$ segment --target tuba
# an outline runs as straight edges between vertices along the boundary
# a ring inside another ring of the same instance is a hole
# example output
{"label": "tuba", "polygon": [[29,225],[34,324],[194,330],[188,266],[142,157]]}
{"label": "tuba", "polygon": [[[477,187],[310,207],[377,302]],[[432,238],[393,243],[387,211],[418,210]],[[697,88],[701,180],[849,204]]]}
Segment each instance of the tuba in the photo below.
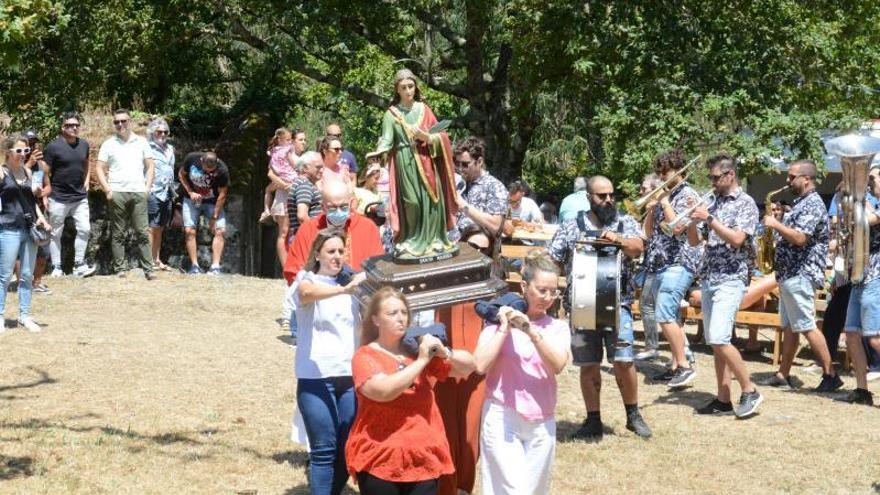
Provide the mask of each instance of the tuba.
{"label": "tuba", "polygon": [[828,153],[839,156],[842,170],[842,180],[839,199],[839,225],[837,231],[838,246],[837,251],[843,262],[843,273],[851,283],[860,283],[864,277],[869,255],[869,228],[865,205],[868,174],[873,157],[880,151],[880,139],[856,134],[850,134],[829,140],[824,144]]}
{"label": "tuba", "polygon": [[[756,264],[759,270],[765,274],[772,273],[774,269],[775,247],[774,233],[772,229],[766,228],[757,242],[757,249]],[[769,215],[773,197],[788,189],[788,185],[772,191],[766,195],[764,204],[765,210],[765,215]]]}

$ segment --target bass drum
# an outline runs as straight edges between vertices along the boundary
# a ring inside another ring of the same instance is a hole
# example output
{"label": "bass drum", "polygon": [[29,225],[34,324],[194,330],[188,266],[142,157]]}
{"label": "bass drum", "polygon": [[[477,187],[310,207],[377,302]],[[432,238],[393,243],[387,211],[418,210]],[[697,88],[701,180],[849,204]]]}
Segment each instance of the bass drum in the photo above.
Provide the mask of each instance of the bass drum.
{"label": "bass drum", "polygon": [[575,248],[572,265],[572,272],[569,278],[571,299],[570,323],[572,332],[572,350],[574,364],[587,364],[585,353],[587,333],[598,331],[616,333],[619,326],[619,316],[621,285],[621,251],[617,249],[599,248],[599,251],[585,249],[582,244]]}

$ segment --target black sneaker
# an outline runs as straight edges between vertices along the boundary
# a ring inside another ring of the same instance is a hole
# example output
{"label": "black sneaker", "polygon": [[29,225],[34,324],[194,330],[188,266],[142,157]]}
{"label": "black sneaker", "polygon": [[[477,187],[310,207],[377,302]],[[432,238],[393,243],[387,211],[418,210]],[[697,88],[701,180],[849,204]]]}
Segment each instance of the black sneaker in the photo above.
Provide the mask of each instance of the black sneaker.
{"label": "black sneaker", "polygon": [[695,410],[695,413],[699,415],[730,415],[733,411],[733,407],[731,402],[723,402],[716,398],[704,406]]}
{"label": "black sneaker", "polygon": [[843,382],[841,378],[837,375],[831,376],[832,375],[823,374],[822,380],[815,390],[816,392],[825,393],[829,392],[833,392],[843,386]]}
{"label": "black sneaker", "polygon": [[652,437],[652,432],[637,409],[632,412],[627,414],[626,430],[627,429],[633,432],[638,436],[646,439]]}
{"label": "black sneaker", "polygon": [[670,368],[666,368],[663,372],[655,375],[650,378],[654,382],[669,382],[674,376],[674,371]]}
{"label": "black sneaker", "polygon": [[752,392],[743,392],[741,396],[739,404],[734,412],[737,418],[746,418],[756,413],[758,407],[763,401],[763,397],[759,391],[755,390]]}
{"label": "black sneaker", "polygon": [[844,397],[836,400],[853,404],[857,404],[864,405],[873,406],[873,395],[870,391],[863,389],[856,388]]}
{"label": "black sneaker", "polygon": [[696,378],[697,374],[693,368],[678,367],[675,371],[672,378],[668,382],[668,387],[673,388],[683,387],[689,385]]}
{"label": "black sneaker", "polygon": [[574,434],[573,438],[590,442],[598,442],[602,440],[604,434],[602,420],[593,420],[586,418],[580,428]]}

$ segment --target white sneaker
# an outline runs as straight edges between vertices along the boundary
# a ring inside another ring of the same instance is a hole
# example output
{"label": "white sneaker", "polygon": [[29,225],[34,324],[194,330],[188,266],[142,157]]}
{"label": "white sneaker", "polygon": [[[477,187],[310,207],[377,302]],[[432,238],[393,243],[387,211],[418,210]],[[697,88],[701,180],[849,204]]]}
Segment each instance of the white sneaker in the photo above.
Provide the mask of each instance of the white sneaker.
{"label": "white sneaker", "polygon": [[59,278],[64,276],[64,275],[63,271],[59,268],[54,268],[51,273],[49,277],[55,278]]}
{"label": "white sneaker", "polygon": [[870,382],[875,380],[880,379],[880,371],[869,371],[866,376],[866,380]]}
{"label": "white sneaker", "polygon": [[648,349],[637,354],[634,358],[638,361],[648,361],[658,359],[659,355],[658,351],[654,349]]}
{"label": "white sneaker", "polygon": [[39,324],[37,324],[32,318],[25,316],[27,317],[21,318],[18,321],[19,325],[23,326],[26,330],[30,332],[35,333],[41,332],[41,328]]}
{"label": "white sneaker", "polygon": [[81,264],[76,266],[73,271],[73,275],[76,277],[83,278],[88,277],[94,274],[97,268],[93,265],[89,265],[84,262]]}

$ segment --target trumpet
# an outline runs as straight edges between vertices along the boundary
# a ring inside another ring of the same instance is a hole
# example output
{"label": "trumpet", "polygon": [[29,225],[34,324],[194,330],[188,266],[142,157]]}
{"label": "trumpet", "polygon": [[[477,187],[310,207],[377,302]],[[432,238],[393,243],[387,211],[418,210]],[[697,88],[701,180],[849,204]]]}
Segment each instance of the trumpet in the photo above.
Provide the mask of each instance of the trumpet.
{"label": "trumpet", "polygon": [[714,204],[715,200],[714,192],[710,192],[706,194],[695,204],[686,209],[671,221],[665,221],[661,222],[660,227],[665,234],[670,236],[674,235],[674,231],[681,226],[690,224],[690,215],[699,206],[704,205],[708,208]]}
{"label": "trumpet", "polygon": [[658,186],[635,201],[625,200],[624,205],[625,210],[631,215],[635,217],[640,218],[643,214],[641,210],[651,201],[661,199],[669,194],[675,189],[671,185],[677,178],[681,177],[686,181],[691,172],[690,168],[702,158],[701,154],[687,163],[684,167],[680,169]]}

